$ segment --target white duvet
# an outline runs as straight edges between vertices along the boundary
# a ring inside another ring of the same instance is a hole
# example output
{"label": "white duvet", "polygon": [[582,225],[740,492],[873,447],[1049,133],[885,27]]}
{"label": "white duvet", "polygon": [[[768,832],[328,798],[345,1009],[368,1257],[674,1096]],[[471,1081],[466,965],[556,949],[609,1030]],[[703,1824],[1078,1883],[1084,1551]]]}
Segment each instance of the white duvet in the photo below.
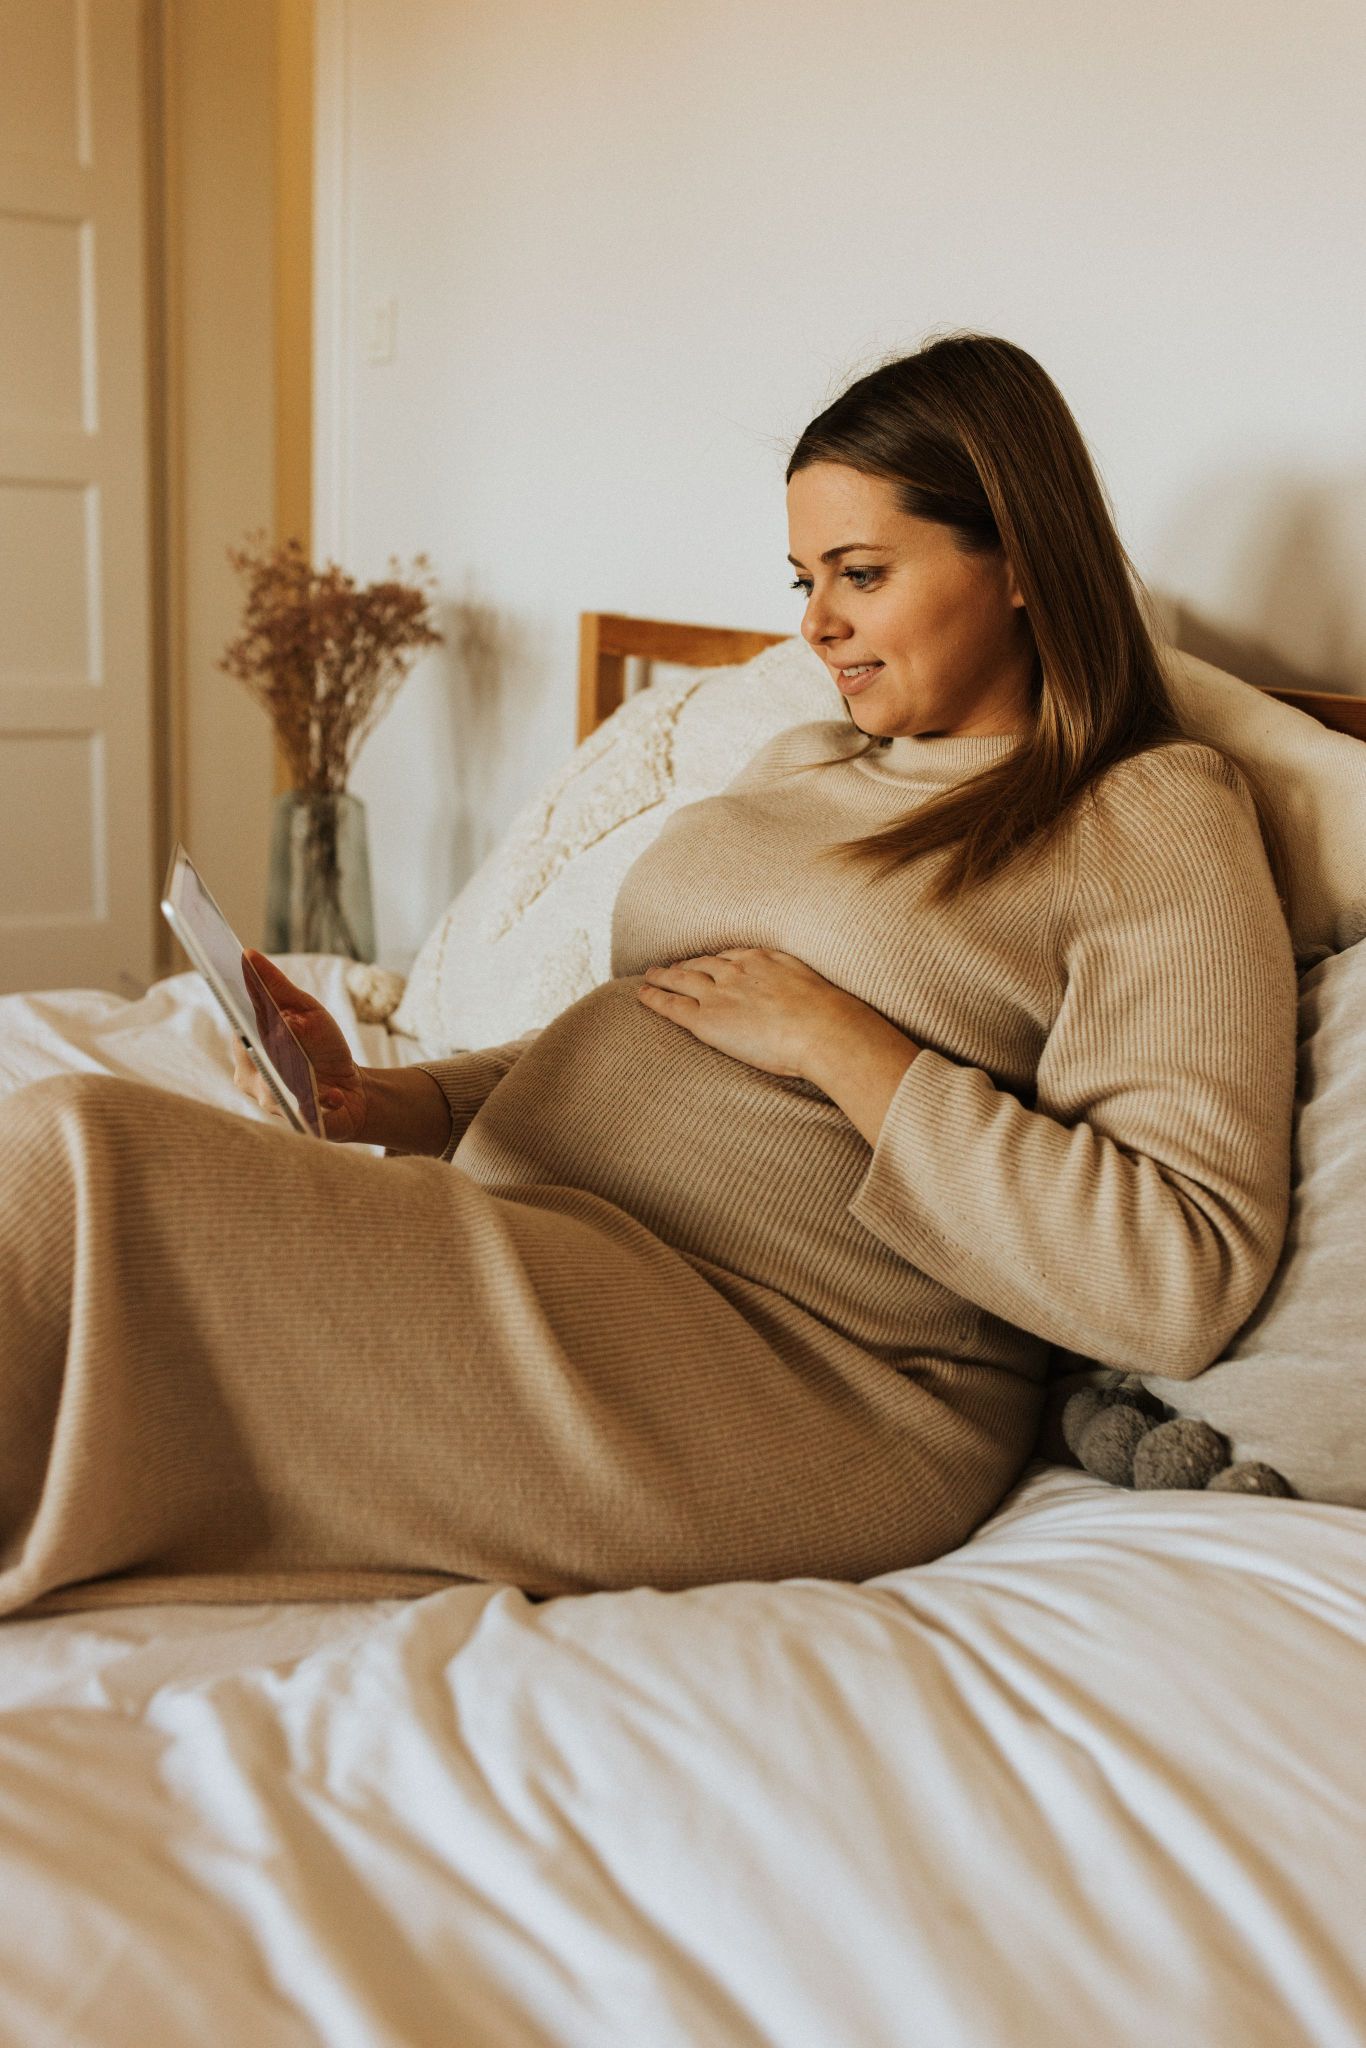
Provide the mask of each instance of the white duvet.
{"label": "white duvet", "polygon": [[[409,1602],[144,1608],[0,1621],[0,2040],[27,2048],[331,2043],[378,2048],[624,2043],[634,2048],[1130,2048],[1359,2048],[1366,2039],[1366,1515],[1351,1509],[1236,1495],[1124,1492],[1040,1463],[966,1546],[935,1562],[855,1585],[806,1580],[528,1600],[512,1587],[461,1586]],[[0,998],[0,1086],[91,1063],[250,1110],[230,1087],[231,1054],[195,976],[179,976],[135,1004],[87,993]],[[337,961],[282,961],[330,1004],[368,1065],[421,1056],[418,1046],[354,1022]]]}
{"label": "white duvet", "polygon": [[[150,1083],[264,1120],[267,1115],[233,1086],[233,1034],[202,976],[189,970],[154,983],[137,1002],[106,991],[71,989],[0,996],[0,1095],[40,1078],[67,1072],[102,1071]],[[289,978],[323,1002],[341,1026],[360,1065],[401,1066],[427,1056],[415,1039],[391,1034],[384,1025],[359,1024],[344,978],[351,962],[334,955],[281,953],[273,956]]]}

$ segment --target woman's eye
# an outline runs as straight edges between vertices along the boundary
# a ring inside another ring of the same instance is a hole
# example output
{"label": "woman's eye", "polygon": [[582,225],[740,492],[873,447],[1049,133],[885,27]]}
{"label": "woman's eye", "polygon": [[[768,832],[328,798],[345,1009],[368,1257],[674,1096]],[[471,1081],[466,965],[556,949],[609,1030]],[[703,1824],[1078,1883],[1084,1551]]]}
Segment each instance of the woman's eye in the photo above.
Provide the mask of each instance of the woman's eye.
{"label": "woman's eye", "polygon": [[[851,579],[871,579],[871,581],[854,581],[854,588],[865,591],[875,582],[880,572],[874,568],[851,568],[841,572]],[[800,590],[809,596],[811,591],[810,579],[796,578],[790,586],[794,590]]]}

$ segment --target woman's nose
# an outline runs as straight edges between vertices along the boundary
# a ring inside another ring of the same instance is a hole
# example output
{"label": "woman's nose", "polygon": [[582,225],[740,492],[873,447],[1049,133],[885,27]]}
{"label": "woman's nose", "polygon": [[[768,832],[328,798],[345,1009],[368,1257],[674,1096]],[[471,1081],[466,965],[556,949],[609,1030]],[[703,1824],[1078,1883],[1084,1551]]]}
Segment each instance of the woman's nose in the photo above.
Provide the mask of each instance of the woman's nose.
{"label": "woman's nose", "polygon": [[847,633],[847,629],[826,600],[817,597],[813,590],[802,617],[801,632],[811,645],[818,646],[823,642],[842,637]]}

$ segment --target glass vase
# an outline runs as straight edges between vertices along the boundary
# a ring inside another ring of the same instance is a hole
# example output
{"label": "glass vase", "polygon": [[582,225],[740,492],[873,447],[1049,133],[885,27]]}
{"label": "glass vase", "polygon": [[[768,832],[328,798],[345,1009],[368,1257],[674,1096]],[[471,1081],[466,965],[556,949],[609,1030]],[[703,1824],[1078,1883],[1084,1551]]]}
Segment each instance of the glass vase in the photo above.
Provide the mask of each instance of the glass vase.
{"label": "glass vase", "polygon": [[336,954],[371,963],[375,957],[374,928],[365,813],[361,800],[349,792],[315,793],[293,790],[279,795],[274,808],[268,886],[265,946],[267,953],[295,952]]}

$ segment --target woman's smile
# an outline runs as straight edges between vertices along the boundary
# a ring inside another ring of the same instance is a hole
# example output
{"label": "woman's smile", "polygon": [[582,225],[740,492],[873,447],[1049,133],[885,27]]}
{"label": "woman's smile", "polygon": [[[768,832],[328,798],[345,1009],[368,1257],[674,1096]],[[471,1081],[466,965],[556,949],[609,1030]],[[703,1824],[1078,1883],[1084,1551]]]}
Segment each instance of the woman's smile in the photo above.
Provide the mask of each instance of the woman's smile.
{"label": "woman's smile", "polygon": [[835,674],[838,685],[842,692],[847,695],[855,694],[873,680],[876,674],[880,672],[885,664],[878,662],[849,668],[835,668]]}

